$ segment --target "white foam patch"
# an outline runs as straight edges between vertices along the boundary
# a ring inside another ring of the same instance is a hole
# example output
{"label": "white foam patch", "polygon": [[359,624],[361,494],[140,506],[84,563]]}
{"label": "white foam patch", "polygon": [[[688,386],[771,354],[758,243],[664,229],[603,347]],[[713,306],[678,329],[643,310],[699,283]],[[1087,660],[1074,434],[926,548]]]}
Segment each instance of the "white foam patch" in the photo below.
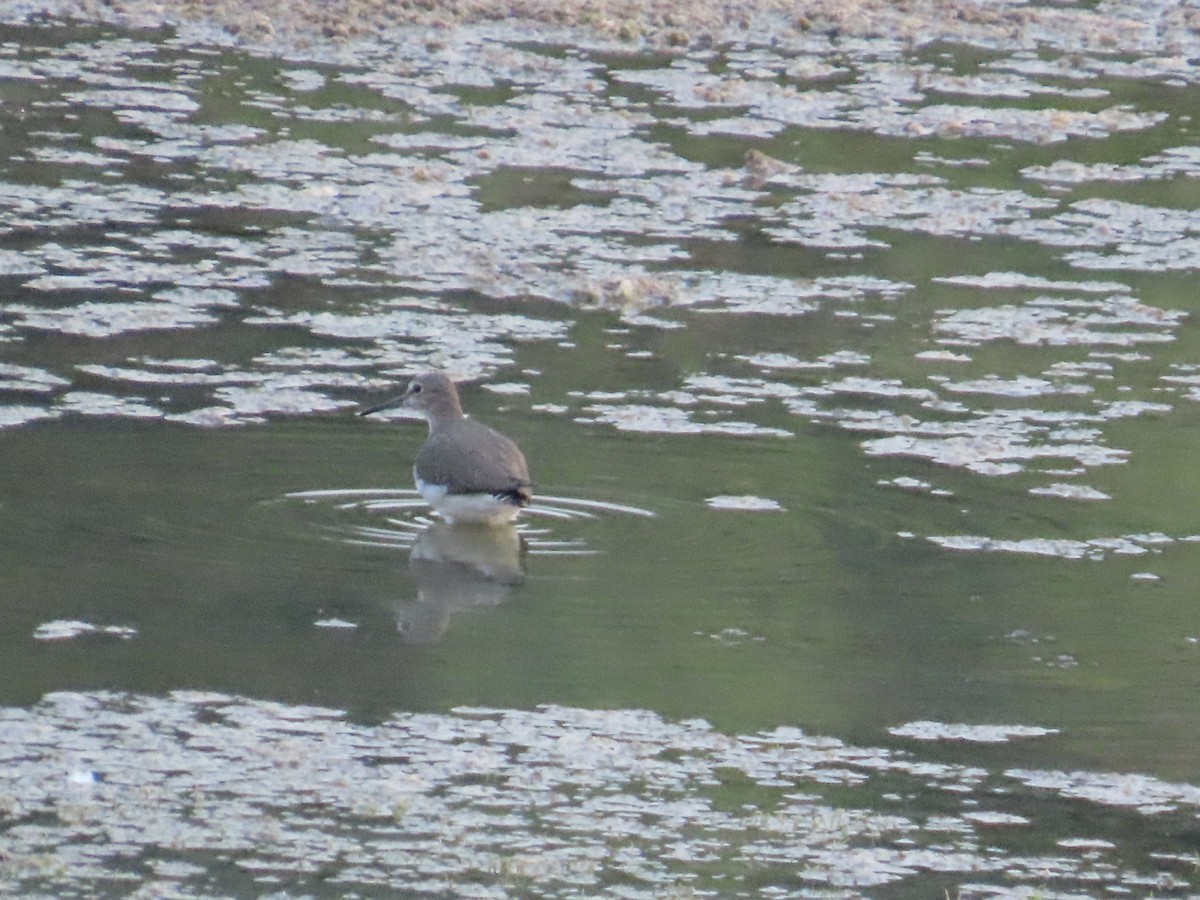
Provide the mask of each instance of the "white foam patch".
{"label": "white foam patch", "polygon": [[130,397],[122,397],[94,392],[72,391],[63,395],[58,402],[62,410],[79,414],[93,416],[115,416],[133,418],[158,418],[162,416],[162,411],[146,402],[142,398]]}
{"label": "white foam patch", "polygon": [[1200,803],[1200,786],[1166,782],[1150,777],[1136,774],[1048,771],[1013,768],[1004,773],[1029,787],[1052,790],[1063,796],[1087,800],[1110,807],[1133,807],[1148,815],[1162,814],[1183,806],[1194,807]]}
{"label": "white foam patch", "polygon": [[1029,493],[1036,496],[1044,496],[1075,500],[1090,501],[1112,500],[1112,496],[1097,489],[1085,485],[1054,483],[1046,486],[1030,488]]}
{"label": "white foam patch", "polygon": [[23,425],[40,420],[57,418],[61,413],[40,407],[21,405],[0,406],[0,427],[10,427]]}
{"label": "white foam patch", "polygon": [[134,637],[137,633],[137,629],[130,626],[98,625],[78,620],[54,620],[39,625],[33,633],[33,639],[41,641],[58,641],[69,640],[88,635],[103,635],[126,639]]}
{"label": "white foam patch", "polygon": [[928,721],[915,721],[887,729],[894,736],[926,741],[962,741],[976,743],[1004,743],[1016,738],[1042,737],[1059,733],[1058,729],[1038,726],[1018,725],[998,725],[988,724],[974,725]]}
{"label": "white foam patch", "polygon": [[216,315],[201,309],[134,301],[123,303],[87,303],[55,310],[35,308],[18,304],[9,305],[6,311],[16,315],[15,324],[20,328],[28,328],[96,338],[109,337],[129,332],[186,329],[217,322]]}
{"label": "white foam patch", "polygon": [[70,385],[70,381],[55,375],[41,368],[4,363],[0,363],[0,390],[23,391],[38,393],[51,393],[59,389]]}
{"label": "white foam patch", "polygon": [[689,411],[675,407],[654,406],[635,404],[594,404],[584,408],[587,417],[579,417],[576,421],[609,424],[621,431],[685,435],[690,434],[714,434],[749,437],[792,437],[792,432],[782,429],[758,425],[752,422],[732,420],[696,422]]}
{"label": "white foam patch", "polygon": [[1124,283],[1111,281],[1056,280],[1014,271],[995,271],[980,275],[934,276],[932,282],[975,288],[1005,290],[1026,290],[1045,291],[1050,290],[1071,293],[1121,294],[1130,292],[1130,288]]}
{"label": "white foam patch", "polygon": [[713,509],[751,511],[782,511],[783,507],[778,501],[768,498],[759,497],[751,495],[720,495],[708,498],[704,501]]}
{"label": "white foam patch", "polygon": [[1110,555],[1123,556],[1141,556],[1160,552],[1163,547],[1171,545],[1180,540],[1161,533],[1151,533],[1087,539],[1042,538],[1000,539],[976,535],[951,535],[929,536],[927,540],[949,550],[968,552],[1002,553],[1075,559],[1103,560]]}

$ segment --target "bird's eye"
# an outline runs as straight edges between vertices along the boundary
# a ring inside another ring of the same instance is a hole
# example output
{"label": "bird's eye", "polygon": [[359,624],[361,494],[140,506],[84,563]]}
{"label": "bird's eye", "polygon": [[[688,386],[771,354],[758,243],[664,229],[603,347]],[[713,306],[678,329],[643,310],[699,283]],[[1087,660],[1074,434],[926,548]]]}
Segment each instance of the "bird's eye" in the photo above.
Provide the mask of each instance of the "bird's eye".
{"label": "bird's eye", "polygon": [[422,390],[422,385],[418,383],[413,383],[415,384],[410,385],[409,392],[411,394],[419,394]]}

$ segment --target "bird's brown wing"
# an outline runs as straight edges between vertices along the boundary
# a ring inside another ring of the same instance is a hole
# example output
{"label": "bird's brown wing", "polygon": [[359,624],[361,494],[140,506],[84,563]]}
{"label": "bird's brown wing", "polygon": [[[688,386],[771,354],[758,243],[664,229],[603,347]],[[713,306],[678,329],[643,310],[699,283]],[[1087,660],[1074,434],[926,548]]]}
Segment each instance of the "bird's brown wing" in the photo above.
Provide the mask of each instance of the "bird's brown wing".
{"label": "bird's brown wing", "polygon": [[450,427],[430,436],[417,455],[416,468],[424,481],[439,484],[450,484],[452,494],[484,493],[506,495],[521,505],[527,505],[532,496],[532,485],[524,455],[510,439],[479,422],[464,418]]}

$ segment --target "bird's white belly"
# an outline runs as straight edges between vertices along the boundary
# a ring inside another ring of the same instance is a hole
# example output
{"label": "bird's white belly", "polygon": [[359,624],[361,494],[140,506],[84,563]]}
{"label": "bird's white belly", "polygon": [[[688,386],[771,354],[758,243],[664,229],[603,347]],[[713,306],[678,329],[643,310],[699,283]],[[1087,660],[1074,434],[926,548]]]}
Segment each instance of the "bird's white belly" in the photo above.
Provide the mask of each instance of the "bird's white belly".
{"label": "bird's white belly", "polygon": [[514,521],[520,512],[520,507],[495,495],[485,494],[450,494],[447,486],[428,483],[418,478],[414,471],[414,480],[418,491],[426,502],[443,518],[451,523],[464,522],[495,524]]}

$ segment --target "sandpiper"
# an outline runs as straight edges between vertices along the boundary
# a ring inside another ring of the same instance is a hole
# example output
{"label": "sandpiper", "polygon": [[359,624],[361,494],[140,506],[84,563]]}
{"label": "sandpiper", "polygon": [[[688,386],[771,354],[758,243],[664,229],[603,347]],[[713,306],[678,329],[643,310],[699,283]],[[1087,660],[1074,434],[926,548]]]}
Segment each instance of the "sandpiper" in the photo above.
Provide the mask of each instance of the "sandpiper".
{"label": "sandpiper", "polygon": [[466,522],[499,524],[513,521],[532,498],[532,486],[525,457],[513,441],[496,431],[464,415],[456,386],[445,374],[433,372],[412,378],[403,394],[361,411],[363,415],[398,407],[421,415],[429,423],[428,437],[417,453],[413,470],[415,484],[419,493],[442,518],[451,523]]}

